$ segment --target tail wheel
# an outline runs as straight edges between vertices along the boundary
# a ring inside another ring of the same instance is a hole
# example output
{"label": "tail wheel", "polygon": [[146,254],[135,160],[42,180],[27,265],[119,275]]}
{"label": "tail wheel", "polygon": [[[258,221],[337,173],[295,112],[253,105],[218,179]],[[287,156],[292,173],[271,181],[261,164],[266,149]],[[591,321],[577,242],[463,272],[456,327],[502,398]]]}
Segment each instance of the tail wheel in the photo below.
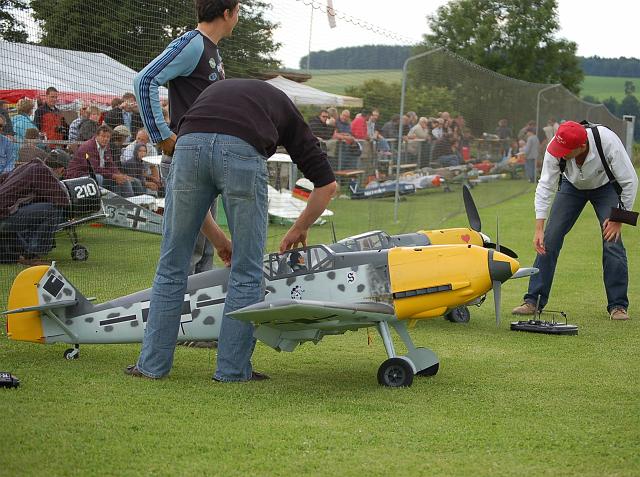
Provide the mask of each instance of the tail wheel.
{"label": "tail wheel", "polygon": [[405,359],[399,358],[390,358],[383,362],[379,368],[377,376],[379,384],[389,387],[408,387],[412,385],[414,373],[412,367]]}
{"label": "tail wheel", "polygon": [[86,261],[88,258],[88,249],[82,245],[78,244],[77,244],[72,247],[71,254],[71,256],[74,261]]}
{"label": "tail wheel", "polygon": [[70,360],[74,360],[79,358],[79,349],[77,348],[69,348],[64,351],[63,356],[65,359]]}

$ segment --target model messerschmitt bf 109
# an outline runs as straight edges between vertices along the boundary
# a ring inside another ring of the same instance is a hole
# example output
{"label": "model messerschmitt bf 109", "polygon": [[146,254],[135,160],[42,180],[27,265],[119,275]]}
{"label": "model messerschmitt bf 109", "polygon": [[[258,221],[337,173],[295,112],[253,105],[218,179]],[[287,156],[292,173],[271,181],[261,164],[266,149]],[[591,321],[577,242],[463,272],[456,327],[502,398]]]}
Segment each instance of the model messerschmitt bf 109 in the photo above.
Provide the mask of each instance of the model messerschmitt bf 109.
{"label": "model messerschmitt bf 109", "polygon": [[[375,327],[381,335],[388,358],[378,369],[378,382],[386,386],[410,386],[415,376],[432,376],[438,372],[439,360],[432,350],[415,346],[409,335],[408,326],[409,321],[439,317],[456,308],[477,301],[493,288],[495,294],[496,318],[500,316],[500,285],[507,280],[532,275],[537,269],[520,268],[517,260],[498,250],[467,244],[400,247],[376,250],[337,252],[324,245],[315,245],[269,255],[264,259],[265,301],[233,312],[233,318],[255,323],[255,337],[277,351],[291,351],[304,342],[318,343],[324,336],[342,334],[362,328]],[[45,343],[65,342],[76,346],[65,351],[66,359],[78,358],[80,343],[125,343],[141,341],[149,309],[150,289],[100,304],[94,305],[61,274],[54,265],[27,268],[16,277],[10,293],[7,326],[9,339]],[[230,269],[218,269],[190,276],[180,322],[179,340],[214,340],[218,338]],[[394,329],[408,349],[406,355],[397,356],[389,328]]]}
{"label": "model messerschmitt bf 109", "polygon": [[[491,241],[489,237],[481,232],[481,220],[476,206],[468,186],[463,185],[463,200],[469,224],[469,227],[463,227],[433,230],[422,230],[418,232],[394,235],[390,235],[383,231],[376,230],[345,238],[330,245],[331,249],[338,252],[373,250],[387,249],[397,247],[411,247],[415,246],[468,244],[494,249],[498,247],[501,252],[513,258],[519,258],[515,252],[504,246],[499,246]],[[465,304],[446,313],[443,317],[451,322],[464,323],[470,321],[470,312]],[[478,299],[476,303],[471,303],[479,306],[484,299]]]}

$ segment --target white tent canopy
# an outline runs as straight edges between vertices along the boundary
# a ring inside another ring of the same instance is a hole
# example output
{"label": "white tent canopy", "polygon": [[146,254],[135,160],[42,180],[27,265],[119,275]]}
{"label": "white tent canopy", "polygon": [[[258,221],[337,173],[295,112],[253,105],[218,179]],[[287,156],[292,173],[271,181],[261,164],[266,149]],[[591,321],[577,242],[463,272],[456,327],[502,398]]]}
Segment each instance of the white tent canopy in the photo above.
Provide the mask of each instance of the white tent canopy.
{"label": "white tent canopy", "polygon": [[[93,53],[45,47],[41,46],[0,41],[0,90],[36,90],[43,91],[52,86],[64,93],[79,93],[79,96],[85,96],[120,97],[124,92],[133,91],[133,78],[137,72],[102,53]],[[166,88],[161,88],[160,96],[167,97]]]}
{"label": "white tent canopy", "polygon": [[339,95],[330,93],[302,84],[292,81],[281,76],[278,76],[266,81],[281,90],[298,106],[310,105],[321,106],[361,107],[363,103],[362,99],[353,97]]}

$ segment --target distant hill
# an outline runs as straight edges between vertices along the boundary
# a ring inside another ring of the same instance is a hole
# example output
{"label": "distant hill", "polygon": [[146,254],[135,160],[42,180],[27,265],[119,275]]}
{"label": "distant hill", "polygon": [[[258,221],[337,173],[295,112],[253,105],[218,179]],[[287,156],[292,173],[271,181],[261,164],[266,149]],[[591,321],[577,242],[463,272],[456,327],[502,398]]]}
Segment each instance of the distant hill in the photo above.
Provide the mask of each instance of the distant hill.
{"label": "distant hill", "polygon": [[[412,47],[408,46],[378,45],[367,45],[356,47],[344,47],[329,51],[323,51],[311,52],[310,69],[347,69],[370,70],[401,69],[405,60],[410,56]],[[306,68],[307,60],[307,54],[300,61],[300,68]]]}
{"label": "distant hill", "polygon": [[633,78],[640,78],[640,59],[623,57],[617,58],[603,58],[595,56],[585,58],[580,56],[581,65],[585,75],[596,76],[622,77]]}
{"label": "distant hill", "polygon": [[[319,51],[311,52],[310,68],[316,70],[397,70],[402,68],[404,62],[411,54],[412,46],[388,45],[366,45],[357,47],[344,47],[329,51]],[[634,58],[604,58],[596,56],[590,57],[579,57],[585,76],[598,76],[636,78],[640,78],[640,59]],[[300,69],[306,68],[307,60],[307,54],[300,61]]]}

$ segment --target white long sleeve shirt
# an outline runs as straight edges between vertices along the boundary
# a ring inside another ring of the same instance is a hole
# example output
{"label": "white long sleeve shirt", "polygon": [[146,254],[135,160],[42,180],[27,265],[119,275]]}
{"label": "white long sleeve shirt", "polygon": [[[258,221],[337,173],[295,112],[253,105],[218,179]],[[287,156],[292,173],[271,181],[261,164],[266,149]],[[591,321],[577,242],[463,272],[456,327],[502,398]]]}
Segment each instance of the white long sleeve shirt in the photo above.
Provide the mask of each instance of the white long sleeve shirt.
{"label": "white long sleeve shirt", "polygon": [[[630,211],[635,201],[638,185],[638,178],[631,161],[619,137],[612,131],[605,127],[599,126],[598,130],[600,135],[605,158],[615,178],[622,188],[621,198],[624,205]],[[580,190],[596,189],[608,183],[609,179],[605,171],[598,153],[592,131],[587,128],[587,133],[589,144],[589,151],[582,166],[578,166],[575,160],[566,161],[564,176],[575,187]],[[560,171],[559,160],[546,151],[544,158],[541,176],[536,189],[535,198],[535,207],[536,219],[547,219],[554,194],[557,190]]]}

